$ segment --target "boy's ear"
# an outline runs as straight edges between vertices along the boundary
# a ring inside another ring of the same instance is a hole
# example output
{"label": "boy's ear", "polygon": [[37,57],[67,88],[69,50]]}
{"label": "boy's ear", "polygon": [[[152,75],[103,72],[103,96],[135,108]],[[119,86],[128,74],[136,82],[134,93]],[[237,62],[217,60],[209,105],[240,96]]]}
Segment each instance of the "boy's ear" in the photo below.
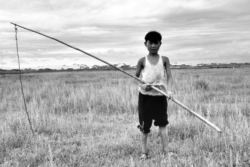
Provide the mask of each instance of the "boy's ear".
{"label": "boy's ear", "polygon": [[159,48],[161,46],[162,42],[160,40],[159,43]]}

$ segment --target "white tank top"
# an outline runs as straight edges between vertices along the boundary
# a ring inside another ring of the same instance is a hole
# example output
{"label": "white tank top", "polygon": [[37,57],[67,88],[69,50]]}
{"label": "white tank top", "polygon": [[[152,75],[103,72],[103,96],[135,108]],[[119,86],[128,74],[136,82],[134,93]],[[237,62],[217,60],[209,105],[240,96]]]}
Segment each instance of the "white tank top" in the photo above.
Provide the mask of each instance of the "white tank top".
{"label": "white tank top", "polygon": [[[159,59],[157,63],[157,64],[154,65],[150,63],[147,56],[145,58],[145,64],[143,70],[142,68],[141,76],[141,80],[148,84],[150,84],[154,85],[164,91],[166,91],[167,85],[166,83],[167,79],[166,73],[164,67],[163,61],[161,56],[159,54]],[[147,95],[158,96],[162,96],[162,94],[153,89],[149,91],[146,91],[140,87],[139,86],[139,90],[142,94]]]}

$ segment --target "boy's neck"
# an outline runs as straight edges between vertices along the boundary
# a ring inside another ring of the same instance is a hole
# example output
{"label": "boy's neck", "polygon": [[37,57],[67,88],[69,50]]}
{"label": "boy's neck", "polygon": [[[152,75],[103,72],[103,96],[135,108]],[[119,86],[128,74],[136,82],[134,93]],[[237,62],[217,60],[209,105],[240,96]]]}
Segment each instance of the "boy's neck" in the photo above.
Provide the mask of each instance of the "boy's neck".
{"label": "boy's neck", "polygon": [[158,57],[160,55],[157,53],[152,53],[154,54],[150,53],[149,52],[148,56],[153,57]]}

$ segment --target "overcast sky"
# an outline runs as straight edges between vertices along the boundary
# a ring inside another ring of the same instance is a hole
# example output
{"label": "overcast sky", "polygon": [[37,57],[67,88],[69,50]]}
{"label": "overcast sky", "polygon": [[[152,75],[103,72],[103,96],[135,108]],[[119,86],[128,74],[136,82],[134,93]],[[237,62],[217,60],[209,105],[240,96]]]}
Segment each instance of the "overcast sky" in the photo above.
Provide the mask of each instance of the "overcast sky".
{"label": "overcast sky", "polygon": [[[159,54],[169,57],[171,64],[182,63],[188,64],[209,63],[213,63],[250,62],[250,0],[136,0],[36,0],[0,0],[0,68],[4,69],[17,68],[17,58],[15,44],[15,38],[14,27],[10,22],[35,30],[53,37],[86,51],[111,63],[124,63],[133,65],[137,64],[138,59],[147,55],[147,51],[144,45],[144,37],[147,32],[151,30],[159,31],[163,37],[162,45]],[[101,64],[100,62],[77,51],[67,47],[57,42],[34,33],[18,28],[18,37],[19,53],[21,61],[21,68],[27,68],[48,67],[55,68],[64,65],[70,65],[75,63],[88,65]]]}

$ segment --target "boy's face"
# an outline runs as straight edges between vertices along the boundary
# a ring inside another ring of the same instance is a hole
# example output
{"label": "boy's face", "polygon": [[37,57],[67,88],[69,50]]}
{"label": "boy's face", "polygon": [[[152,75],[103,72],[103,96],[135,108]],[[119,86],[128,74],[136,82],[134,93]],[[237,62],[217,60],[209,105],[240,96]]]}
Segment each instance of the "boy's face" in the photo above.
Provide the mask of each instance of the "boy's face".
{"label": "boy's face", "polygon": [[161,42],[160,41],[156,42],[152,42],[148,40],[145,42],[145,45],[147,48],[150,54],[157,54],[159,49],[161,45]]}

